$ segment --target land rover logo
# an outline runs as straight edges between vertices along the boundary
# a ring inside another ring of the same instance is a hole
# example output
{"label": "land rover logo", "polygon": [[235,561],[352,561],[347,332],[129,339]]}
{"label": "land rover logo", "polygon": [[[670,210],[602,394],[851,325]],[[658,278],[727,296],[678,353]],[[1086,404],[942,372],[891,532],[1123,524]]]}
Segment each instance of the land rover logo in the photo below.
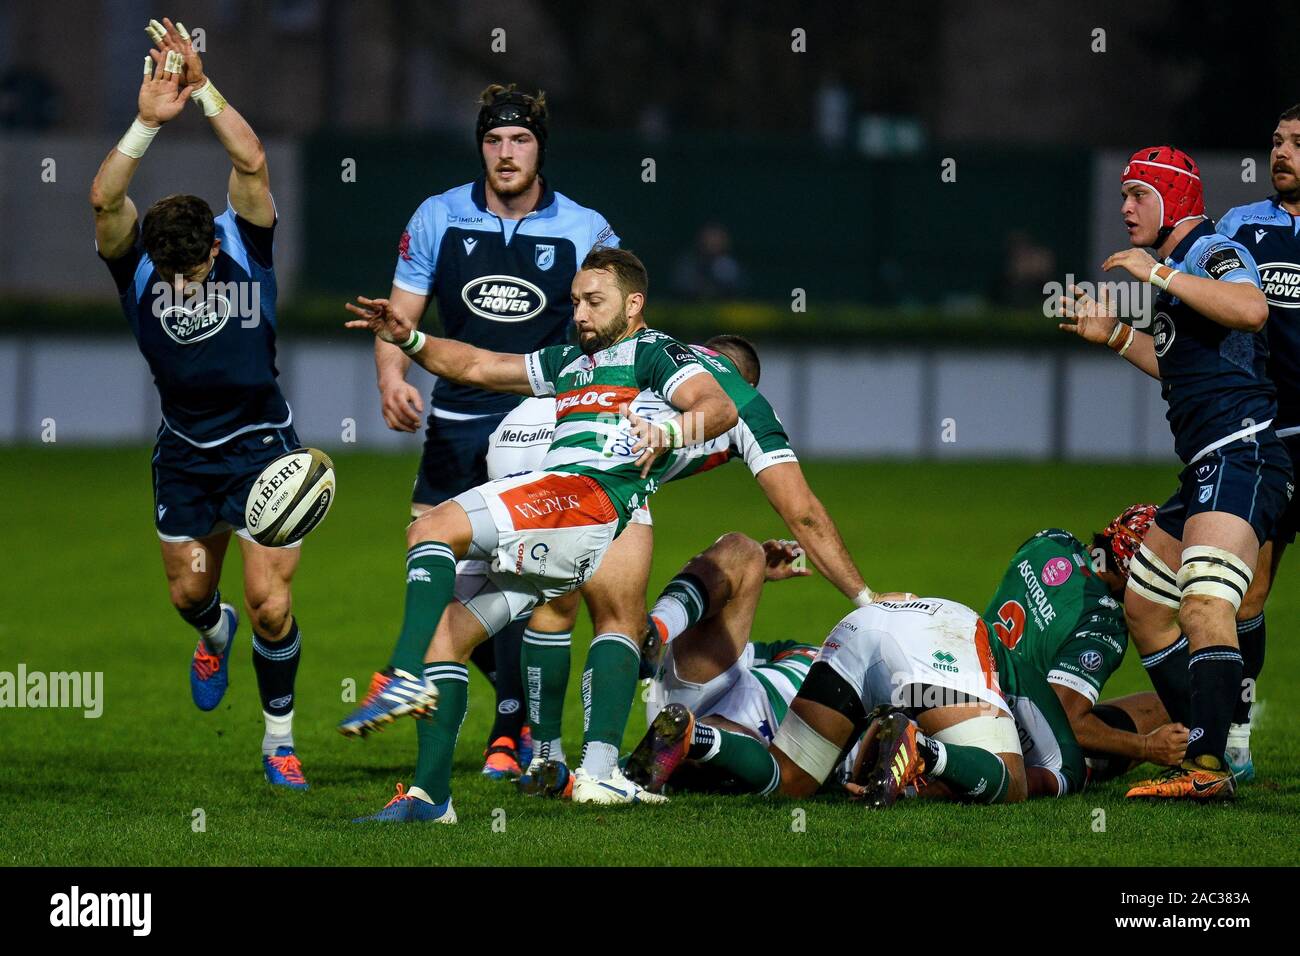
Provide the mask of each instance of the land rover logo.
{"label": "land rover logo", "polygon": [[537,286],[513,276],[491,275],[472,280],[463,287],[462,294],[463,302],[477,315],[494,321],[509,322],[525,321],[537,315],[545,309],[547,302],[545,295]]}
{"label": "land rover logo", "polygon": [[231,313],[231,303],[225,296],[214,293],[205,300],[190,308],[179,305],[170,306],[159,315],[164,330],[170,338],[183,345],[193,344],[217,334],[225,325]]}
{"label": "land rover logo", "polygon": [[1163,357],[1168,351],[1174,340],[1176,332],[1174,324],[1168,313],[1160,312],[1155,317],[1153,321],[1152,332],[1156,357]]}
{"label": "land rover logo", "polygon": [[1269,303],[1274,306],[1290,309],[1300,309],[1300,265],[1287,262],[1271,262],[1258,265],[1262,289]]}

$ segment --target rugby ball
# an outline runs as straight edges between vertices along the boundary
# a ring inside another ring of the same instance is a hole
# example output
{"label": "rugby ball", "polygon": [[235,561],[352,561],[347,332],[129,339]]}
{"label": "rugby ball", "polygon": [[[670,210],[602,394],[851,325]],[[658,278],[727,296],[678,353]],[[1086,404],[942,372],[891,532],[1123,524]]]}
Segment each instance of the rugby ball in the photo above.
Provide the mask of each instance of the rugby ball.
{"label": "rugby ball", "polygon": [[278,457],[261,472],[250,491],[245,508],[245,529],[257,543],[270,547],[283,547],[296,543],[321,522],[330,509],[335,493],[335,473],[331,459],[322,451],[309,447]]}

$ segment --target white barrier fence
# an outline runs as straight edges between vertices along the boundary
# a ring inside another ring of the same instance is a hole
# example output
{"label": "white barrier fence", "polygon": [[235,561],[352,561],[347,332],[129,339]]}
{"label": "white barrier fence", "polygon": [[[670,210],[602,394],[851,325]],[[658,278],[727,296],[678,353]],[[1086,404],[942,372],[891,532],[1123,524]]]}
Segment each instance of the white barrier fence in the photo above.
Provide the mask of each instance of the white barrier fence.
{"label": "white barrier fence", "polygon": [[[762,390],[776,408],[799,451],[807,457],[1040,458],[1174,461],[1158,384],[1109,352],[1080,345],[1063,351],[927,351],[916,348],[799,350],[764,348]],[[144,361],[130,338],[123,336],[102,339],[0,338],[0,443],[53,441],[84,444],[152,442],[159,420],[158,401]],[[366,339],[296,342],[284,335],[279,351],[280,382],[291,404],[300,438],[308,444],[418,450],[419,437],[388,431],[380,418],[371,350]],[[416,369],[411,380],[426,391],[433,379]]]}

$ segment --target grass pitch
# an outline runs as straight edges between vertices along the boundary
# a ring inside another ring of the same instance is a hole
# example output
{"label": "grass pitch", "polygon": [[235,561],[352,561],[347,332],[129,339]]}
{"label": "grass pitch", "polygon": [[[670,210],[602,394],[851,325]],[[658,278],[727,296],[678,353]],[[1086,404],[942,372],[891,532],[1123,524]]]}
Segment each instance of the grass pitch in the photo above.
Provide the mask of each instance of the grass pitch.
{"label": "grass pitch", "polygon": [[[218,710],[203,715],[189,702],[188,662],[195,638],[170,609],[152,528],[148,449],[68,450],[51,447],[0,451],[0,517],[6,561],[0,580],[0,671],[103,671],[104,714],[91,720],[74,710],[0,709],[0,863],[78,865],[340,864],[469,865],[718,864],[1251,865],[1300,863],[1300,754],[1297,750],[1300,570],[1285,566],[1269,610],[1268,662],[1260,687],[1264,706],[1252,742],[1259,779],[1228,806],[1130,804],[1119,781],[1078,796],[1008,807],[914,804],[875,814],[829,797],[797,802],[681,795],[664,807],[591,808],[526,799],[478,774],[490,713],[491,691],[476,671],[456,765],[457,827],[355,827],[348,819],[380,808],[414,768],[414,731],[404,722],[365,742],[346,740],[334,731],[348,678],[363,692],[371,671],[386,659],[402,613],[405,502],[416,458],[336,453],[341,493],[330,519],[307,541],[294,597],[304,636],[295,736],[312,789],[306,793],[272,792],[260,771],[261,718],[245,624],[237,636],[229,695]],[[806,468],[873,586],[956,598],[981,609],[1017,544],[1042,526],[1063,526],[1083,537],[1133,500],[1163,501],[1174,486],[1176,464],[1163,467],[1008,464],[814,463]],[[785,533],[742,465],[669,486],[655,500],[657,549],[651,588],[658,588],[691,555],[729,529],[761,537]],[[825,581],[816,578],[771,584],[760,606],[757,637],[820,641],[847,605]],[[1149,687],[1132,650],[1106,694],[1116,696]],[[581,713],[572,680],[564,728],[571,753],[578,749]],[[222,586],[227,600],[240,601],[239,559],[232,547]],[[574,674],[580,670],[591,629],[584,617],[574,638]],[[624,744],[631,746],[644,730],[643,709],[636,705]]]}

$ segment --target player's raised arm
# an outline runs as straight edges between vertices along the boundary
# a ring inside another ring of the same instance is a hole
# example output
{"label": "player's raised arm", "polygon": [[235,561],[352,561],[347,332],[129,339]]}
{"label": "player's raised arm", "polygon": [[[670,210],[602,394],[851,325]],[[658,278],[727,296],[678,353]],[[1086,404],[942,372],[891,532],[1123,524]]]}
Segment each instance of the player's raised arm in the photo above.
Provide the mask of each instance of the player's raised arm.
{"label": "player's raised arm", "polygon": [[394,311],[389,300],[357,296],[358,305],[346,303],[345,308],[361,318],[346,322],[346,328],[368,329],[379,339],[398,346],[404,353],[430,372],[442,378],[494,391],[532,395],[533,389],[526,372],[525,355],[493,352],[449,339],[427,336],[415,329],[409,317]]}
{"label": "player's raised arm", "polygon": [[163,53],[175,53],[183,59],[186,88],[194,100],[201,105],[217,136],[233,163],[228,188],[231,206],[239,216],[256,226],[269,227],[275,224],[275,211],[269,188],[269,176],[263,147],[248,123],[236,109],[227,102],[204,72],[203,64],[184,25],[165,18],[161,23],[152,20],[147,31]]}
{"label": "player's raised arm", "polygon": [[756,479],[773,508],[780,516],[819,572],[847,597],[861,604],[871,602],[873,596],[848,551],[836,526],[822,503],[809,486],[798,462],[790,461],[771,465],[758,473]]}
{"label": "player's raised arm", "polygon": [[144,61],[143,77],[138,97],[138,113],[129,130],[105,158],[92,182],[90,200],[94,212],[96,239],[100,254],[106,259],[117,259],[130,248],[134,240],[138,212],[127,194],[127,189],[142,157],[162,125],[179,115],[191,93],[181,86],[181,61],[179,56],[168,57],[159,51],[151,51]]}
{"label": "player's raised arm", "polygon": [[1158,263],[1144,249],[1130,248],[1113,254],[1101,265],[1104,271],[1123,268],[1140,281],[1148,281],[1176,297],[1206,318],[1230,329],[1257,332],[1263,328],[1269,316],[1268,303],[1260,287],[1257,269],[1246,252],[1224,239],[1223,248],[1210,252],[1209,259],[1217,274],[1223,274],[1224,279],[1199,276]]}

